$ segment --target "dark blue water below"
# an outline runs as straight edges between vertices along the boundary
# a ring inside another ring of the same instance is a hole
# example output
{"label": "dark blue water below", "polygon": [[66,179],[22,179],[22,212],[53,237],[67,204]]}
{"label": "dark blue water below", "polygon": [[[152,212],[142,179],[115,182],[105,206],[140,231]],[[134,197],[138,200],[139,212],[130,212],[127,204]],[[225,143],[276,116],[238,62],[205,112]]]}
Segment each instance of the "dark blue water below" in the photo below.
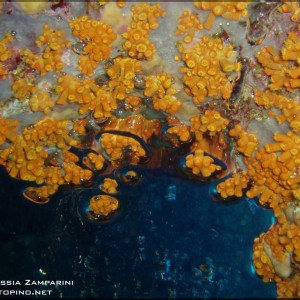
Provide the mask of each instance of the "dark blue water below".
{"label": "dark blue water below", "polygon": [[275,284],[264,284],[254,274],[251,260],[253,239],[262,232],[268,229],[273,221],[273,212],[257,207],[253,201],[245,199],[230,205],[224,205],[210,200],[209,192],[214,187],[210,184],[198,183],[174,177],[169,173],[157,170],[139,170],[143,178],[138,186],[121,186],[118,198],[120,202],[120,212],[108,223],[94,223],[85,218],[85,211],[90,197],[99,192],[96,188],[60,191],[48,205],[36,205],[22,198],[21,193],[24,183],[9,178],[1,167],[0,172],[1,221],[0,236],[1,241],[0,254],[0,279],[17,280],[74,280],[74,286],[51,286],[53,296],[72,297],[117,297],[124,298],[139,297],[188,298],[195,297],[199,298],[220,297],[249,298],[277,297]]}

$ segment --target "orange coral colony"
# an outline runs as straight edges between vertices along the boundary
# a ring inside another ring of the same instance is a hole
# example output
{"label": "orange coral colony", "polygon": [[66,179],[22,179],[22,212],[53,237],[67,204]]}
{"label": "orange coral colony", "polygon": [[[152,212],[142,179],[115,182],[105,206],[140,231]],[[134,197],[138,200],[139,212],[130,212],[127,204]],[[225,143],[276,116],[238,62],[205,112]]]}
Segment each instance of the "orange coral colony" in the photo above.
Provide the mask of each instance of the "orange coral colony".
{"label": "orange coral colony", "polygon": [[83,50],[84,56],[80,57],[78,64],[78,70],[82,72],[83,74],[91,76],[101,60],[105,60],[108,59],[112,50],[112,42],[116,39],[116,35],[112,29],[109,25],[97,20],[90,20],[87,16],[83,16],[73,20],[70,24],[70,27],[74,36],[80,39],[84,44]]}
{"label": "orange coral colony", "polygon": [[96,195],[98,196],[94,196],[90,199],[90,203],[89,207],[90,209],[94,214],[106,217],[117,211],[119,204],[118,200],[116,198],[106,195]]}
{"label": "orange coral colony", "polygon": [[172,86],[172,75],[165,73],[159,73],[154,76],[147,76],[145,80],[145,86],[144,95],[148,97],[152,97],[153,99],[154,108],[158,110],[162,110],[167,112],[171,114],[175,114],[180,110],[181,104],[174,95],[178,92]]}
{"label": "orange coral colony", "polygon": [[60,56],[64,53],[64,49],[70,46],[70,42],[64,38],[65,32],[61,30],[56,31],[45,24],[43,33],[36,41],[36,45],[41,48],[44,46],[42,54],[38,55],[27,49],[19,52],[25,57],[25,62],[31,66],[32,68],[37,70],[43,75],[48,72],[54,69],[59,72],[63,70],[64,66]]}
{"label": "orange coral colony", "polygon": [[186,87],[185,90],[189,95],[193,96],[193,100],[195,104],[199,104],[205,101],[206,97],[220,97],[226,100],[230,98],[233,87],[228,78],[228,74],[235,72],[239,73],[242,65],[236,61],[236,55],[232,45],[223,45],[222,40],[218,38],[211,38],[208,36],[203,36],[200,41],[190,48],[186,48],[181,44],[178,49],[181,54],[181,60],[185,63],[185,67],[180,67],[180,72],[184,73],[183,80]]}
{"label": "orange coral colony", "polygon": [[[275,221],[268,231],[255,239],[253,249],[253,262],[256,272],[264,282],[276,282],[278,297],[300,297],[300,136],[300,105],[299,101],[300,65],[299,3],[286,1],[276,4],[243,2],[211,1],[197,1],[181,4],[181,10],[173,10],[174,3],[133,3],[121,1],[90,1],[80,3],[85,10],[73,16],[50,9],[51,5],[18,3],[0,2],[1,13],[11,17],[25,13],[29,21],[36,22],[40,12],[43,17],[42,26],[35,26],[25,39],[15,32],[9,23],[4,22],[0,44],[0,74],[1,92],[7,88],[10,92],[1,94],[0,105],[0,163],[11,177],[28,182],[23,194],[26,199],[38,204],[48,203],[51,197],[66,186],[81,188],[94,185],[95,194],[91,195],[88,212],[91,219],[109,220],[120,207],[119,200],[109,195],[118,193],[124,184],[138,184],[141,178],[137,165],[153,168],[167,167],[198,182],[219,179],[213,194],[224,203],[237,199],[256,200],[260,205],[273,210]],[[250,43],[246,37],[250,26],[260,43]],[[129,171],[122,173],[122,167],[129,167]],[[265,12],[265,23],[260,19]],[[6,7],[17,13],[10,14]],[[256,11],[265,6],[266,11]],[[73,6],[72,1],[65,4]]]}
{"label": "orange coral colony", "polygon": [[193,174],[195,175],[199,175],[205,177],[209,177],[214,173],[221,170],[221,167],[215,164],[213,158],[204,154],[204,150],[199,149],[194,152],[194,154],[189,154],[186,158],[186,166],[191,169]]}
{"label": "orange coral colony", "polygon": [[247,14],[247,7],[249,3],[250,2],[228,2],[224,1],[220,2],[215,1],[211,2],[207,1],[194,1],[195,6],[200,9],[209,11],[209,14],[204,24],[204,28],[209,29],[211,29],[217,16],[221,16],[225,19],[234,20],[238,20],[246,16]]}
{"label": "orange coral colony", "polygon": [[100,189],[104,192],[108,193],[109,194],[116,194],[117,192],[118,183],[117,182],[115,179],[107,178],[105,178],[102,185],[101,184]]}
{"label": "orange coral colony", "polygon": [[259,53],[258,51],[257,57],[258,61],[264,67],[266,74],[270,76],[270,83],[269,88],[272,90],[278,90],[284,87],[289,91],[296,88],[300,88],[300,68],[299,64],[300,46],[299,48],[300,36],[295,32],[289,32],[288,36],[285,41],[280,53],[275,50],[273,46],[263,47]]}
{"label": "orange coral colony", "polygon": [[150,30],[153,30],[158,28],[157,18],[164,16],[165,12],[160,8],[160,4],[155,4],[151,5],[146,3],[139,3],[132,6],[131,10],[133,14],[132,21],[129,28],[123,35],[126,41],[124,43],[123,48],[127,51],[129,56],[135,58],[140,59],[145,58],[150,61],[156,51],[155,44],[149,41]]}
{"label": "orange coral colony", "polygon": [[244,194],[243,190],[247,188],[249,181],[247,174],[245,171],[243,171],[239,173],[234,173],[232,177],[224,181],[217,185],[217,191],[221,196],[221,197],[225,199],[229,197],[242,197]]}
{"label": "orange coral colony", "polygon": [[186,43],[191,43],[193,40],[195,35],[195,31],[199,31],[203,29],[203,26],[199,19],[197,15],[192,13],[189,11],[184,11],[180,17],[179,20],[179,24],[175,33],[176,34],[183,34],[184,36],[183,41]]}

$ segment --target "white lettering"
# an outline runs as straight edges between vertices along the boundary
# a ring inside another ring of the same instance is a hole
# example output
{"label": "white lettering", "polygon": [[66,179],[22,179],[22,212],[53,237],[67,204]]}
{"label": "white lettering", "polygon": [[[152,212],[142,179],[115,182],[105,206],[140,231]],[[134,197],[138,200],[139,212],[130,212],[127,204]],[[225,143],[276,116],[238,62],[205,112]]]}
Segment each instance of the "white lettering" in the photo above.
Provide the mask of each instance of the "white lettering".
{"label": "white lettering", "polygon": [[25,281],[25,285],[30,285],[30,280],[26,279]]}
{"label": "white lettering", "polygon": [[6,280],[1,280],[0,283],[0,285],[21,285],[20,281],[16,281]]}

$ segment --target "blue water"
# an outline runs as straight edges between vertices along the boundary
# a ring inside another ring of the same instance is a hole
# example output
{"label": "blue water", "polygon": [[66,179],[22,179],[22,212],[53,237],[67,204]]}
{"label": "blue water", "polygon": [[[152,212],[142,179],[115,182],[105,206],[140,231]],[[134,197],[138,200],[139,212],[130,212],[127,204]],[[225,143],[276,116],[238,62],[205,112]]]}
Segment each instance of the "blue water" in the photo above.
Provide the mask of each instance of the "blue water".
{"label": "blue water", "polygon": [[276,297],[276,288],[274,284],[265,284],[254,274],[251,258],[254,238],[269,228],[273,221],[273,215],[271,211],[257,207],[253,201],[244,199],[231,205],[224,205],[211,200],[209,193],[214,188],[212,184],[195,182],[173,177],[171,172],[157,170],[138,170],[142,177],[140,183],[135,186],[121,185],[119,194],[120,210],[109,223],[93,223],[84,216],[90,197],[100,191],[93,187],[88,189],[64,190],[55,195],[48,205],[36,205],[22,198],[21,193],[24,183],[11,179],[0,168],[1,221],[0,236],[1,240],[0,257],[0,279],[19,280],[29,279],[36,280],[74,280],[74,286],[53,287],[53,296],[72,297],[127,297],[199,298],[222,297],[247,298],[269,298]]}

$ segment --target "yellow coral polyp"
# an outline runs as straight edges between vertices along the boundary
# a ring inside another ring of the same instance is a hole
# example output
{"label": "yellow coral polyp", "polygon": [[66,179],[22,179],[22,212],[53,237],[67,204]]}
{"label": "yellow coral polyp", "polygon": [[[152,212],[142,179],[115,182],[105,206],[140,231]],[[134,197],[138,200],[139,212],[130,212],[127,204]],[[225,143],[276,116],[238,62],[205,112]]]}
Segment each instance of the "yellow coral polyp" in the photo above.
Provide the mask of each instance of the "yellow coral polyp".
{"label": "yellow coral polyp", "polygon": [[117,192],[118,183],[117,182],[115,179],[107,178],[105,178],[103,183],[100,188],[103,192],[110,194],[116,194]]}
{"label": "yellow coral polyp", "polygon": [[22,50],[19,53],[26,58],[23,60],[33,68],[37,70],[43,75],[49,72],[54,69],[59,72],[63,71],[64,65],[61,58],[61,56],[70,45],[70,42],[64,38],[65,34],[63,30],[55,30],[51,28],[45,23],[43,30],[43,34],[36,40],[36,45],[41,48],[45,46],[41,55],[37,55],[28,49]]}
{"label": "yellow coral polyp", "polygon": [[[291,275],[292,270],[290,264],[298,264],[300,256],[300,227],[294,223],[289,223],[283,214],[277,218],[277,222],[265,233],[260,235],[260,237],[255,239],[253,261],[258,275],[260,275],[264,282],[275,281],[277,285],[277,292],[279,297],[285,297],[292,298],[300,295],[299,273],[294,271]],[[287,274],[290,277],[286,278]],[[281,264],[280,268],[277,267]]]}
{"label": "yellow coral polyp", "polygon": [[26,141],[23,136],[17,136],[12,145],[8,148],[0,151],[0,156],[2,160],[4,165],[9,173],[11,177],[18,178],[29,181],[35,181],[40,184],[44,181],[45,172],[43,167],[44,161],[48,156],[47,152],[41,148],[37,147],[35,143],[31,141]]}
{"label": "yellow coral polyp", "polygon": [[277,275],[276,274],[273,266],[270,259],[266,253],[265,252],[263,244],[264,236],[264,234],[261,234],[257,239],[256,237],[254,241],[253,252],[253,263],[256,270],[256,273],[261,277],[264,282],[279,281],[281,280],[279,276]]}
{"label": "yellow coral polyp", "polygon": [[50,114],[51,110],[55,104],[53,100],[51,99],[50,94],[46,91],[40,91],[36,93],[29,99],[29,104],[32,111],[34,112],[41,111],[45,114]]}
{"label": "yellow coral polyp", "polygon": [[163,72],[155,75],[147,76],[145,78],[145,86],[144,95],[148,97],[152,97],[153,101],[153,105],[156,110],[163,110],[171,114],[175,114],[180,110],[181,106],[181,102],[174,96],[177,92],[177,90],[173,88],[173,75]]}
{"label": "yellow coral polyp", "polygon": [[259,62],[264,68],[266,74],[270,76],[270,81],[269,88],[275,91],[280,90],[283,86],[289,91],[300,87],[300,69],[299,62],[300,48],[299,46],[300,38],[296,32],[289,32],[288,36],[284,42],[283,46],[280,52],[275,50],[273,46],[264,47],[258,52],[256,56]]}
{"label": "yellow coral polyp", "polygon": [[135,96],[127,96],[125,99],[125,104],[126,102],[125,108],[128,109],[132,109],[134,110],[139,108],[142,102],[142,101],[141,97]]}
{"label": "yellow coral polyp", "polygon": [[63,30],[55,30],[51,28],[48,24],[45,24],[43,28],[43,33],[36,41],[36,45],[39,47],[43,47],[41,46],[46,45],[47,52],[52,51],[56,51],[60,49],[61,48],[65,48],[71,45],[69,41],[64,39],[65,33]]}
{"label": "yellow coral polyp", "polygon": [[223,182],[219,183],[217,186],[217,191],[221,196],[221,197],[225,199],[232,196],[237,197],[241,197],[244,195],[244,191],[247,187],[249,182],[249,179],[246,172],[244,171],[243,171],[239,173],[235,173],[229,178]]}
{"label": "yellow coral polyp", "polygon": [[298,187],[293,179],[300,162],[299,157],[299,138],[290,132],[287,134],[274,134],[274,140],[278,143],[271,144],[267,144],[262,148],[258,150],[254,158],[251,157],[244,160],[247,167],[249,177],[252,178],[253,182],[251,189],[247,192],[247,196],[251,198],[259,195],[259,200],[262,205],[268,205],[274,210],[274,214],[276,215],[280,214],[281,210],[287,207],[287,202],[295,202],[294,192]]}
{"label": "yellow coral polyp", "polygon": [[14,94],[15,97],[19,99],[18,100],[22,101],[28,96],[32,94],[36,89],[34,85],[32,84],[28,78],[21,78],[13,82],[12,86],[12,90]]}
{"label": "yellow coral polyp", "polygon": [[162,110],[167,112],[171,114],[175,114],[176,113],[180,110],[181,106],[181,104],[174,95],[167,95],[162,98],[156,97],[153,98],[154,109],[158,110]]}
{"label": "yellow coral polyp", "polygon": [[69,131],[68,127],[70,122],[63,120],[62,121],[49,118],[41,121],[35,124],[34,127],[25,128],[23,131],[24,140],[29,141],[33,141],[36,143],[41,142],[48,146],[56,146],[63,150],[69,150],[70,146],[75,146],[79,143],[69,136]]}
{"label": "yellow coral polyp", "polygon": [[178,23],[179,23],[175,32],[175,34],[184,34],[183,41],[186,43],[190,43],[193,41],[194,37],[196,31],[201,31],[203,28],[203,26],[199,19],[197,15],[189,11],[184,11],[180,17],[179,18]]}
{"label": "yellow coral polyp", "polygon": [[[91,168],[96,170],[99,171],[103,169],[105,161],[104,157],[101,154],[89,153],[87,156],[89,160],[92,164]],[[88,163],[85,164],[89,167]]]}
{"label": "yellow coral polyp", "polygon": [[240,125],[237,125],[229,131],[229,135],[236,138],[237,139],[236,143],[237,147],[237,151],[238,151],[248,157],[252,156],[253,153],[257,150],[258,146],[258,141],[257,137],[253,134],[248,133],[245,131],[243,129]]}
{"label": "yellow coral polyp", "polygon": [[279,298],[289,298],[287,299],[295,298],[299,298],[300,296],[300,275],[299,273],[295,273],[287,280],[283,280],[277,283],[277,293]]}
{"label": "yellow coral polyp", "polygon": [[59,95],[56,103],[60,105],[64,105],[66,103],[75,103],[79,104],[79,113],[83,115],[89,112],[93,112],[93,117],[96,119],[102,119],[111,116],[111,111],[117,108],[117,104],[116,100],[113,96],[111,91],[107,88],[98,86],[92,78],[88,78],[81,80],[74,76],[68,75],[64,75],[58,79],[58,86],[56,87],[56,91]]}
{"label": "yellow coral polyp", "polygon": [[70,162],[72,163],[64,163],[63,165],[64,175],[64,179],[65,183],[71,183],[75,185],[79,185],[86,181],[90,180],[92,176],[92,172],[91,171],[87,169],[83,169],[74,163]]}
{"label": "yellow coral polyp", "polygon": [[152,59],[153,55],[156,51],[155,45],[149,41],[149,31],[152,29],[156,29],[158,26],[157,18],[164,16],[165,12],[160,8],[160,4],[151,5],[146,3],[139,3],[135,5],[132,5],[131,10],[133,14],[133,19],[131,23],[130,28],[124,33],[122,35],[125,40],[123,47],[128,53],[129,56],[134,58],[141,59],[145,58],[148,60]]}
{"label": "yellow coral polyp", "polygon": [[136,74],[141,70],[141,63],[137,60],[130,58],[126,58],[118,57],[113,60],[113,65],[107,69],[107,73],[110,78],[109,85],[113,90],[113,97],[123,101],[127,94],[131,92],[134,87],[134,78]]}
{"label": "yellow coral polyp", "polygon": [[195,175],[199,175],[205,177],[209,177],[214,173],[221,170],[221,167],[213,163],[215,161],[209,156],[205,155],[203,150],[199,149],[192,154],[189,154],[186,158],[186,164],[187,168],[191,169],[193,174]]}
{"label": "yellow coral polyp", "polygon": [[187,142],[191,140],[191,133],[189,127],[186,125],[177,125],[179,126],[174,126],[170,128],[169,128],[167,132],[170,134],[176,134],[181,142]]}
{"label": "yellow coral polyp", "polygon": [[10,119],[4,119],[0,118],[0,145],[4,144],[7,141],[13,142],[16,139],[17,135],[17,127],[19,123],[19,121],[18,120]]}
{"label": "yellow coral polyp", "polygon": [[63,170],[59,167],[53,166],[47,166],[45,170],[45,182],[47,185],[51,185],[55,184],[59,185],[63,185],[65,182],[63,174]]}
{"label": "yellow coral polyp", "polygon": [[276,94],[269,90],[264,92],[260,91],[256,91],[255,94],[256,98],[255,99],[255,103],[268,109],[274,107],[280,109],[282,113],[275,116],[279,124],[281,124],[287,121],[291,129],[296,133],[300,132],[300,103],[296,100],[290,99],[281,95]]}
{"label": "yellow coral polyp", "polygon": [[182,67],[178,70],[183,74],[184,72],[183,81],[186,87],[185,90],[188,94],[193,96],[193,100],[195,104],[199,104],[205,101],[206,97],[221,97],[226,100],[230,98],[234,84],[228,79],[227,73],[236,72],[240,75],[241,63],[236,61],[236,54],[233,50],[233,45],[223,45],[222,40],[218,38],[210,38],[207,36],[203,36],[201,40],[192,47],[185,48],[183,44],[179,45],[178,49],[181,54],[181,60],[185,63],[186,67]]}
{"label": "yellow coral polyp", "polygon": [[[45,119],[30,127],[24,129],[21,135],[17,136],[10,147],[0,151],[0,163],[4,165],[11,177],[18,178],[28,181],[35,181],[38,185],[48,181],[47,185],[61,185],[63,181],[61,176],[55,175],[55,178],[50,174],[52,170],[47,167],[47,162],[49,154],[45,149],[53,147],[59,149],[63,152],[68,152],[71,146],[75,146],[77,142],[69,137],[69,121],[59,121],[52,119]],[[44,195],[38,197],[46,198],[47,186],[36,190],[33,188],[31,195],[38,195],[40,192]],[[73,157],[70,153],[64,153],[62,156],[66,161],[73,162],[78,160],[77,156]],[[63,174],[62,171],[61,169],[58,174]],[[50,189],[55,193],[54,189]]]}
{"label": "yellow coral polyp", "polygon": [[167,73],[158,73],[157,75],[153,75],[145,77],[145,86],[144,95],[148,97],[151,97],[156,94],[160,97],[162,97],[166,94],[172,95],[177,91],[172,88],[171,88],[173,79],[172,75]]}
{"label": "yellow coral polyp", "polygon": [[287,1],[283,1],[285,2],[277,9],[282,13],[291,13],[291,20],[294,22],[299,22],[300,8],[300,6],[298,2]]}
{"label": "yellow coral polyp", "polygon": [[297,61],[297,59],[299,59],[300,48],[299,46],[300,40],[300,36],[295,32],[289,32],[288,35],[287,39],[285,41],[283,46],[281,50],[282,58],[285,60]]}
{"label": "yellow coral polyp", "polygon": [[101,136],[101,143],[105,151],[110,158],[111,162],[118,161],[125,158],[125,156],[129,154],[130,158],[132,164],[137,164],[141,158],[147,156],[145,151],[138,141],[130,137],[106,133]]}
{"label": "yellow coral polyp", "polygon": [[102,216],[108,216],[115,212],[118,208],[119,207],[119,203],[117,199],[113,197],[106,195],[98,195],[94,196],[90,199],[89,208],[94,214]]}
{"label": "yellow coral polyp", "polygon": [[64,162],[67,163],[73,162],[75,163],[79,161],[79,160],[78,156],[73,153],[69,151],[66,151],[62,153],[62,157]]}
{"label": "yellow coral polyp", "polygon": [[110,54],[112,50],[112,44],[117,37],[110,25],[97,20],[90,19],[86,16],[82,16],[75,19],[70,23],[70,27],[72,30],[72,34],[86,44],[83,49],[87,56],[80,57],[78,68],[83,74],[87,75],[92,76],[95,69],[98,65],[100,61],[108,59]]}
{"label": "yellow coral polyp", "polygon": [[159,3],[151,5],[147,3],[139,3],[135,5],[132,5],[131,10],[133,14],[133,20],[136,22],[142,21],[146,21],[149,25],[150,29],[154,29],[158,28],[158,24],[157,20],[159,17],[163,17],[165,15],[165,11],[161,9],[161,7]]}
{"label": "yellow coral polyp", "polygon": [[9,33],[8,32],[2,40],[0,40],[0,64],[1,62],[0,69],[0,79],[6,79],[8,74],[8,70],[3,66],[3,63],[7,61],[8,59],[12,57],[12,53],[10,49],[6,46],[13,41],[14,41],[14,37]]}
{"label": "yellow coral polyp", "polygon": [[77,133],[81,135],[81,134],[85,134],[86,132],[86,127],[88,122],[87,119],[81,119],[74,121],[73,126],[73,130]]}
{"label": "yellow coral polyp", "polygon": [[190,118],[191,124],[191,131],[194,132],[208,133],[209,136],[214,136],[218,133],[226,128],[229,123],[229,121],[221,116],[219,113],[213,110],[206,110],[204,114],[202,115],[195,116]]}
{"label": "yellow coral polyp", "polygon": [[37,204],[44,204],[50,201],[50,196],[54,195],[58,190],[59,189],[59,185],[57,184],[48,184],[50,185],[46,185],[39,187],[31,187],[27,188],[25,192],[23,193],[24,197],[33,202]]}
{"label": "yellow coral polyp", "polygon": [[215,19],[217,16],[221,16],[225,19],[232,20],[239,20],[244,17],[247,16],[247,6],[250,4],[247,2],[229,2],[225,1],[219,2],[198,1],[194,1],[195,6],[199,9],[203,10],[207,10],[210,11],[208,16],[204,24],[204,28],[207,29],[211,29],[213,26]]}
{"label": "yellow coral polyp", "polygon": [[133,22],[128,30],[124,33],[122,35],[125,40],[123,47],[128,53],[129,57],[140,59],[146,58],[147,60],[151,60],[156,50],[154,43],[150,42],[148,38],[149,38],[149,25],[144,22],[139,22],[137,23]]}

